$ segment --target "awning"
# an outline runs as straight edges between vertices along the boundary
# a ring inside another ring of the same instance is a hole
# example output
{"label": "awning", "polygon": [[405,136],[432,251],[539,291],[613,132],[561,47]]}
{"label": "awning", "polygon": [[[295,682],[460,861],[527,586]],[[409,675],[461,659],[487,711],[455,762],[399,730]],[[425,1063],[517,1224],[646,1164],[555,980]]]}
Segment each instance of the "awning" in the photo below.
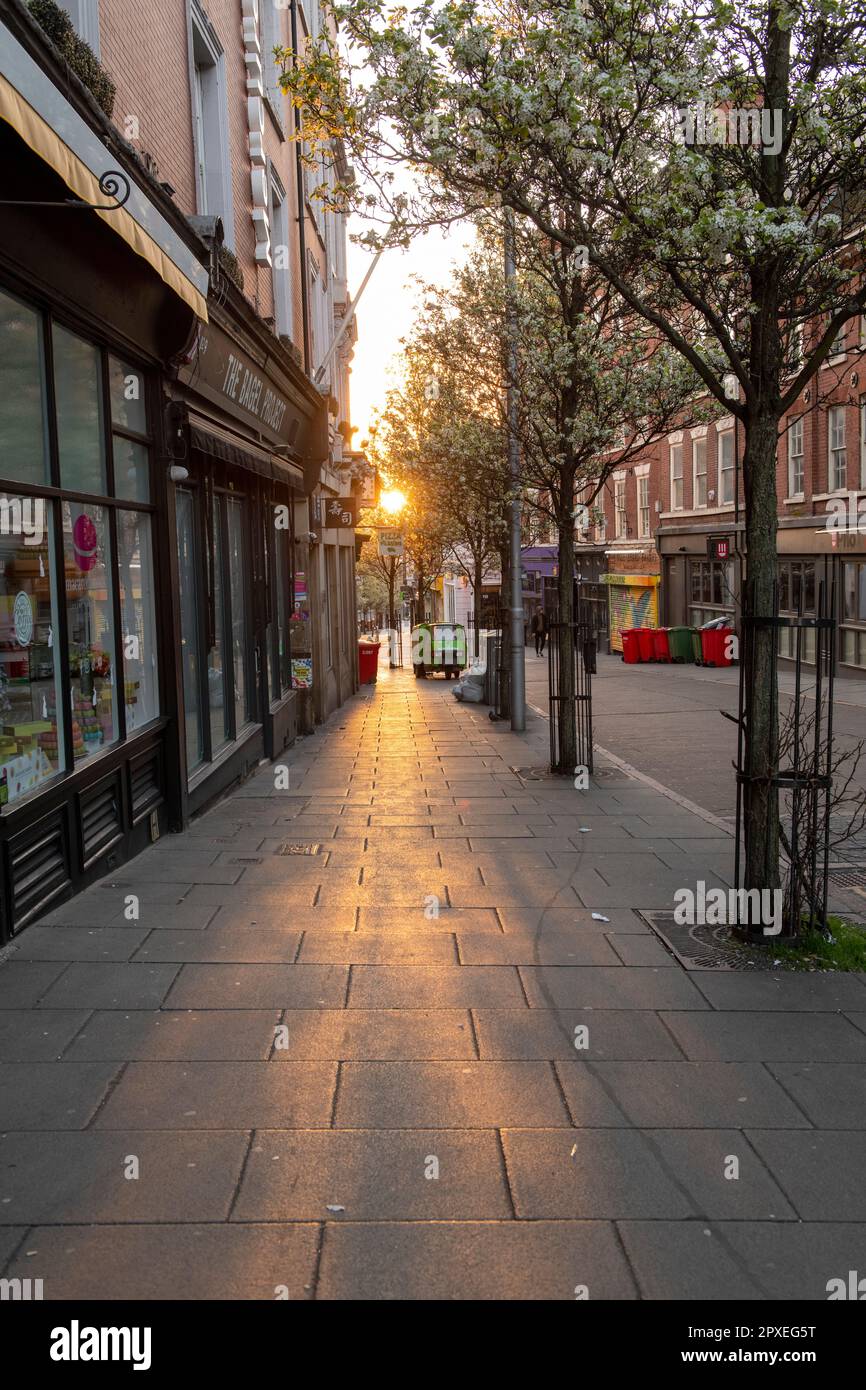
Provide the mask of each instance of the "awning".
{"label": "awning", "polygon": [[191,447],[210,456],[247,469],[265,477],[288,483],[298,489],[303,488],[303,471],[300,466],[288,460],[284,460],[250,441],[244,440],[213,422],[190,411],[189,418]]}
{"label": "awning", "polygon": [[[117,168],[118,160],[72,106],[59,89],[4,27],[0,44],[0,117],[9,124],[33,151],[50,166],[76,196],[91,205],[110,201],[99,189],[99,177]],[[203,321],[207,321],[208,273],[125,169],[121,171],[131,184],[130,197],[122,208],[95,213],[118,234]]]}

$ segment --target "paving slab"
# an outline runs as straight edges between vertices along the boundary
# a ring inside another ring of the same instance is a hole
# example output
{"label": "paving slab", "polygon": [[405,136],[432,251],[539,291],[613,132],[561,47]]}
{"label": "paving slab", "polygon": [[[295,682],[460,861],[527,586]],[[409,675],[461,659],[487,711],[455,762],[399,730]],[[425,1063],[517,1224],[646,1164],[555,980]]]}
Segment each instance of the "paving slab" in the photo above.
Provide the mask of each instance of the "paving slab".
{"label": "paving slab", "polygon": [[105,1062],[71,1063],[55,1061],[37,1062],[8,1062],[0,1066],[0,1113],[5,1128],[16,1129],[51,1130],[55,1127],[72,1130],[86,1127],[98,1110],[119,1070],[117,1063]]}
{"label": "paving slab", "polygon": [[[49,1146],[42,1135],[10,1132],[0,1137],[0,1222],[59,1225],[76,1222],[226,1221],[250,1141],[246,1134],[211,1131],[208,1135],[149,1131],[134,1125],[125,1131],[109,1133],[93,1130],[83,1133],[57,1132]],[[46,1280],[53,1271],[46,1265]]]}
{"label": "paving slab", "polygon": [[271,1054],[281,1016],[280,1010],[258,1011],[231,1010],[185,1011],[98,1011],[88,1016],[64,1054],[64,1061],[114,1060],[121,1061],[198,1061],[265,1060]]}
{"label": "paving slab", "polygon": [[554,1007],[600,1009],[668,1009],[685,1008],[699,1010],[709,1006],[685,972],[642,967],[520,966],[519,970],[531,1008],[546,1008]]}
{"label": "paving slab", "polygon": [[444,1007],[449,1008],[496,1007],[514,1007],[526,1002],[515,967],[454,966],[429,964],[394,966],[352,966],[348,1002],[348,1008],[387,1008]]}
{"label": "paving slab", "polygon": [[794,1100],[813,1125],[820,1129],[866,1129],[866,1064],[838,1063],[771,1063],[768,1069]]}
{"label": "paving slab", "polygon": [[21,1009],[2,1009],[0,1013],[0,1062],[52,1061],[60,1057],[68,1045],[91,1015],[89,1010],[62,1010],[40,1011]]}
{"label": "paving slab", "polygon": [[15,943],[15,959],[23,961],[98,961],[121,962],[128,961],[148,935],[148,928],[130,923],[130,928],[56,926],[50,927],[32,927],[21,935],[20,941]]}
{"label": "paving slab", "polygon": [[611,1224],[596,1222],[463,1222],[359,1223],[328,1226],[324,1238],[317,1296],[324,1299],[472,1301],[491,1300],[574,1300],[577,1288],[588,1289],[592,1299],[633,1299],[636,1295],[629,1269]]}
{"label": "paving slab", "polygon": [[866,1163],[866,1131],[793,1131],[749,1130],[748,1135],[750,1142],[787,1195],[799,1216],[806,1221],[866,1221],[866,1190],[863,1183],[863,1174]]}
{"label": "paving slab", "polygon": [[802,1110],[762,1065],[755,1063],[690,1062],[674,1060],[578,1060],[575,1053],[572,1059],[555,1063],[567,1101],[578,1123],[594,1125],[601,1122],[583,1117],[596,1111],[602,1094],[614,1108],[609,1124],[642,1128],[742,1128],[753,1125],[770,1128],[810,1127]]}
{"label": "paving slab", "polygon": [[568,933],[545,932],[538,935],[510,933],[506,934],[456,932],[460,963],[467,966],[500,965],[618,965],[620,958],[602,934],[576,930]]}
{"label": "paving slab", "polygon": [[682,1052],[654,1012],[633,1010],[566,1010],[568,1009],[473,1010],[472,1014],[481,1058],[486,1059],[603,1059],[681,1059]]}
{"label": "paving slab", "polygon": [[790,973],[775,975],[764,972],[752,973],[703,971],[694,973],[692,978],[715,1009],[750,1011],[774,1010],[793,1011],[836,1011],[861,1008],[866,1002],[866,988],[854,975],[841,973]]}
{"label": "paving slab", "polygon": [[190,1130],[252,1129],[262,1127],[292,1127],[327,1126],[330,1122],[337,1069],[336,1063],[284,1061],[278,1063],[256,1061],[130,1062],[95,1121],[99,1130],[138,1128]]}
{"label": "paving slab", "polygon": [[172,962],[235,963],[262,963],[267,962],[292,963],[296,958],[301,941],[302,932],[262,928],[245,932],[237,929],[228,929],[214,926],[203,932],[167,929],[151,933],[135,954],[136,961]]}
{"label": "paving slab", "polygon": [[774,1062],[814,1060],[818,1062],[866,1062],[866,1036],[848,1019],[837,1013],[729,1012],[663,1012],[661,1018],[688,1057],[695,1060],[758,1061]]}
{"label": "paving slab", "polygon": [[46,1301],[119,1300],[134,1302],[153,1300],[271,1300],[287,1297],[293,1301],[311,1298],[320,1236],[318,1225],[296,1224],[255,1226],[208,1224],[39,1227],[29,1233],[27,1244],[33,1255],[21,1254],[9,1268],[8,1275],[33,1276],[39,1266],[51,1272],[46,1277],[44,1294]]}
{"label": "paving slab", "polygon": [[569,1121],[551,1065],[541,1062],[349,1062],[342,1064],[334,1124],[341,1128],[496,1128],[510,1124],[543,1125],[568,1125]]}
{"label": "paving slab", "polygon": [[165,998],[180,968],[174,964],[153,965],[144,963],[108,963],[89,961],[67,965],[61,977],[45,992],[40,1002],[40,1008],[116,1008],[120,1009],[135,1008],[151,1009],[159,1006]]}
{"label": "paving slab", "polygon": [[326,1220],[334,1222],[392,1220],[436,1221],[510,1218],[511,1207],[498,1137],[493,1131],[415,1130],[373,1130],[314,1132],[258,1131],[250,1151],[232,1220],[243,1221]]}
{"label": "paving slab", "polygon": [[165,1002],[167,1008],[216,1009],[261,1009],[276,1008],[343,1007],[350,967],[307,963],[287,965],[227,964],[184,965]]}

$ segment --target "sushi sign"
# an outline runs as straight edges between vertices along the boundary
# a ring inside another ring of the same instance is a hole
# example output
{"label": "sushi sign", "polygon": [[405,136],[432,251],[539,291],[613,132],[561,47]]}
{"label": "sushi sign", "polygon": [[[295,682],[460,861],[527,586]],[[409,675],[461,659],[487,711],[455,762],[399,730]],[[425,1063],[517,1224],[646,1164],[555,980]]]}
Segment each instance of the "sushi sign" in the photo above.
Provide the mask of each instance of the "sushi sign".
{"label": "sushi sign", "polygon": [[730,559],[732,554],[732,540],[730,536],[710,536],[708,539],[708,558],[712,560],[722,561],[726,561]]}

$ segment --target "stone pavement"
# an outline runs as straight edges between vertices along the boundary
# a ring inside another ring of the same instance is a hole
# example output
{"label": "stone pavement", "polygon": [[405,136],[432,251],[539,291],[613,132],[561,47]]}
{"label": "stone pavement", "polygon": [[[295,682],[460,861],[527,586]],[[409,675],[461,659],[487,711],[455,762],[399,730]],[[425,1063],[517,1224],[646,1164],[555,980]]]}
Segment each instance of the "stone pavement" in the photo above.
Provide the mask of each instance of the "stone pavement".
{"label": "stone pavement", "polygon": [[43,1278],[46,1298],[575,1299],[743,1298],[825,1299],[827,1281],[866,1267],[866,977],[685,972],[634,910],[671,907],[676,887],[730,881],[730,836],[637,781],[604,766],[588,791],[530,771],[545,765],[547,725],[535,719],[525,738],[489,721],[486,707],[457,704],[450,683],[381,670],[378,687],[368,688],[288,754],[289,788],[269,765],[204,817],[22,933],[0,964],[0,1263],[5,1277]]}

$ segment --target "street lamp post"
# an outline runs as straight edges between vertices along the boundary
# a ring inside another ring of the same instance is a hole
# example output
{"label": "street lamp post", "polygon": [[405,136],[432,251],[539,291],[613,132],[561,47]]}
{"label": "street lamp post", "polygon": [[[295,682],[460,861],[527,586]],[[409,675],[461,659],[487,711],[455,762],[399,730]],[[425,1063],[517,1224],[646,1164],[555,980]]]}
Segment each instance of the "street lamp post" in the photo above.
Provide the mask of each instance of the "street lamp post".
{"label": "street lamp post", "polygon": [[516,328],[510,294],[515,278],[514,233],[514,215],[511,209],[505,208],[505,245],[504,266],[507,295],[508,383],[507,387],[508,469],[511,490],[510,515],[510,588],[511,678],[510,705],[512,731],[523,732],[526,726],[524,641],[524,624],[521,559],[521,482],[519,448],[517,435],[516,344]]}

